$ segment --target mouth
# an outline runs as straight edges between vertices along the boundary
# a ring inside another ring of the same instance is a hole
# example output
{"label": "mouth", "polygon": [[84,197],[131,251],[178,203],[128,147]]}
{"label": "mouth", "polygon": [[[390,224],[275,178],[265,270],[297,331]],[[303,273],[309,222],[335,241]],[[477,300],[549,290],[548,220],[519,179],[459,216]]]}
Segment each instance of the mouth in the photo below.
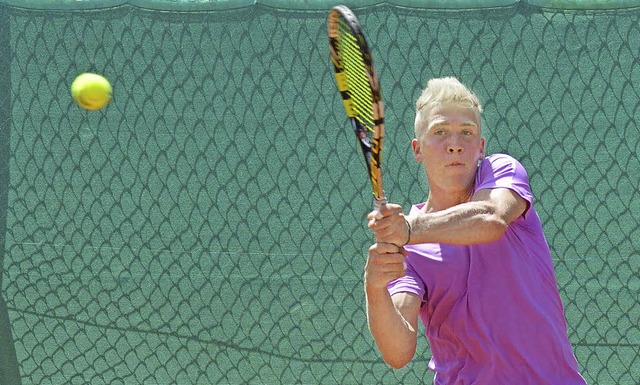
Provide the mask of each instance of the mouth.
{"label": "mouth", "polygon": [[455,167],[464,166],[464,163],[460,162],[451,162],[446,165],[446,167]]}

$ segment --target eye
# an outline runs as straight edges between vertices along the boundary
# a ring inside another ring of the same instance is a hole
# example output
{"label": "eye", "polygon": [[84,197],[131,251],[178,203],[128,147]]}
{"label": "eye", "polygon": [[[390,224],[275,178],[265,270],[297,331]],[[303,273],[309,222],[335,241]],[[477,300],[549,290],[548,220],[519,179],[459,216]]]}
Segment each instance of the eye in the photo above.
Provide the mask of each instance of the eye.
{"label": "eye", "polygon": [[474,135],[474,132],[471,130],[463,130],[462,134],[465,136],[470,136]]}

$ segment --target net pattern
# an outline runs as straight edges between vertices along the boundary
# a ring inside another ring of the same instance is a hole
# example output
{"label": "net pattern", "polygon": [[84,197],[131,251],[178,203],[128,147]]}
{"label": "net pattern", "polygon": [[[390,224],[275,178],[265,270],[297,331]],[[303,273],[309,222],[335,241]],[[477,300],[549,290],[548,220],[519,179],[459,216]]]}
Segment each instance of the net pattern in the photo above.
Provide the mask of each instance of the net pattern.
{"label": "net pattern", "polygon": [[[382,361],[367,331],[361,279],[366,249],[372,240],[364,219],[372,204],[365,168],[345,118],[329,59],[325,12],[282,11],[262,6],[214,12],[161,12],[128,7],[81,12],[65,11],[46,12],[2,6],[0,11],[9,32],[0,48],[11,64],[2,74],[9,104],[0,106],[8,149],[0,157],[0,168],[6,176],[2,285],[23,383],[210,383],[227,384],[298,383],[347,384],[428,382],[428,346],[421,337],[416,359],[402,370],[391,370]],[[470,86],[483,100],[488,152],[507,152],[519,158],[527,169],[552,252],[573,346],[585,379],[592,384],[637,384],[640,371],[640,210],[639,176],[640,60],[636,44],[640,36],[640,10],[601,12],[545,12],[524,4],[493,10],[429,11],[386,6],[359,9],[358,17],[365,27],[381,82],[387,126],[384,166],[387,197],[406,206],[424,198],[427,186],[410,150],[415,100],[429,77],[455,75]],[[68,89],[76,74],[95,70],[110,79],[115,93],[107,109],[97,112],[81,111],[72,101]]]}

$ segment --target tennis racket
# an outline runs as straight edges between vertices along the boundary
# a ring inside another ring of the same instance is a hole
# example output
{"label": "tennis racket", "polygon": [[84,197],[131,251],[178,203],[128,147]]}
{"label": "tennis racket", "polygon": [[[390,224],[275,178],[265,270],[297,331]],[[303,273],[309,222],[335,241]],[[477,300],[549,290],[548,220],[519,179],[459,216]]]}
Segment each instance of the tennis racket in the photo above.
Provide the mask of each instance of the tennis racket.
{"label": "tennis racket", "polygon": [[387,201],[383,190],[382,175],[382,154],[384,131],[384,113],[379,82],[373,65],[372,56],[359,22],[351,10],[344,6],[336,6],[331,9],[328,19],[328,30],[331,59],[334,66],[337,86],[342,98],[345,110],[364,156],[372,188],[374,199],[374,208],[377,212]]}

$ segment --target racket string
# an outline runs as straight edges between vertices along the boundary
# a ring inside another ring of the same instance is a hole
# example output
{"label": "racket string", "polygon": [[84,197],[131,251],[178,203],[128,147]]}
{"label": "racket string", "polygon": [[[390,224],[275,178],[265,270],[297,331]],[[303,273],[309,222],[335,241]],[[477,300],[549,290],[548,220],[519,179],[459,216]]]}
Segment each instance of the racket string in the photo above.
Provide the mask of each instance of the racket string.
{"label": "racket string", "polygon": [[348,91],[351,97],[354,110],[356,110],[356,118],[372,132],[375,125],[371,107],[374,100],[371,92],[369,76],[361,52],[356,39],[349,31],[342,21],[340,31],[341,36],[339,49],[343,60],[343,69],[347,73]]}

